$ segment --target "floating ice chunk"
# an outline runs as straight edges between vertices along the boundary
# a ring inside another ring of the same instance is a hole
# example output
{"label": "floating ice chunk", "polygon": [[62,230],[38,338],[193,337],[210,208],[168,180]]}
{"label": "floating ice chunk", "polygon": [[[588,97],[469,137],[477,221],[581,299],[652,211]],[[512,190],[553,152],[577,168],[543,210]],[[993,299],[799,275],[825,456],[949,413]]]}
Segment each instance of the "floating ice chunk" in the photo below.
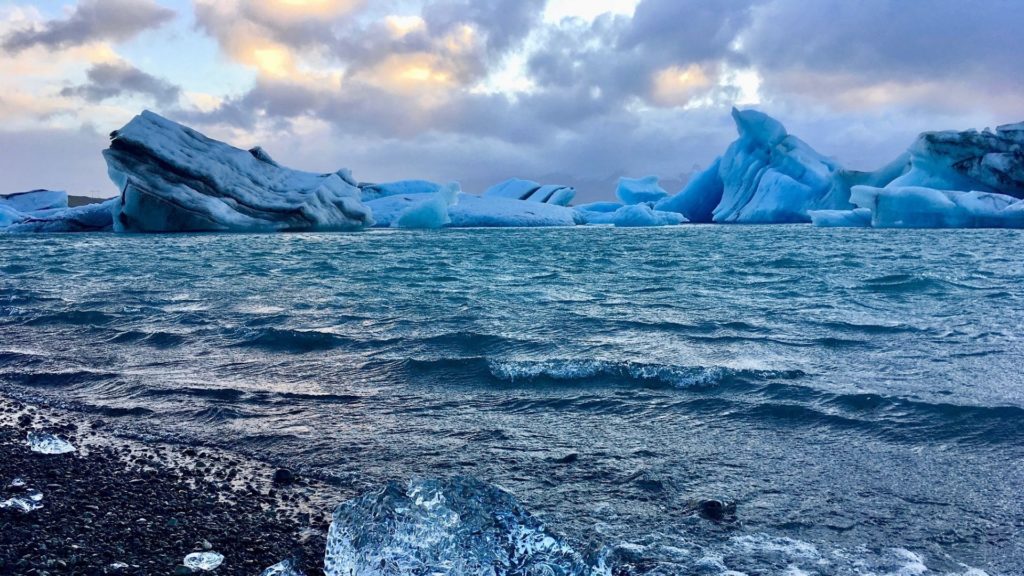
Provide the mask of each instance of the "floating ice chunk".
{"label": "floating ice chunk", "polygon": [[26,483],[24,479],[17,477],[10,482],[9,487],[14,488],[21,488],[25,487]]}
{"label": "floating ice chunk", "polygon": [[68,196],[65,191],[39,189],[30,191],[10,194],[0,196],[0,206],[6,206],[20,212],[27,213],[46,210],[68,208]]}
{"label": "floating ice chunk", "polygon": [[1024,228],[1024,201],[1007,195],[973,191],[969,192],[938,190],[930,188],[908,186],[879,188],[864,186],[854,186],[851,198],[854,203],[863,208],[871,210],[871,226],[886,228]]}
{"label": "floating ice chunk", "polygon": [[77,451],[71,443],[52,434],[39,432],[29,432],[27,436],[27,442],[31,450],[34,452],[45,454],[64,454]]}
{"label": "floating ice chunk", "polygon": [[397,219],[392,222],[392,227],[407,228],[434,229],[441,228],[451,223],[449,212],[450,206],[457,202],[460,191],[458,183],[452,183],[433,194],[428,198],[410,206],[404,209]]}
{"label": "floating ice chunk", "polygon": [[361,183],[360,186],[362,200],[365,202],[395,195],[424,194],[433,194],[444,190],[447,186],[442,184],[425,180],[403,180],[394,182],[382,183]]}
{"label": "floating ice chunk", "polygon": [[115,571],[122,571],[126,569],[130,568],[130,565],[126,563],[117,561],[119,562],[114,562],[108,565],[108,569]]}
{"label": "floating ice chunk", "polygon": [[302,572],[297,569],[294,560],[288,559],[267,568],[262,572],[260,576],[305,576]]}
{"label": "floating ice chunk", "polygon": [[624,205],[633,205],[648,202],[657,202],[668,196],[667,192],[658,184],[658,179],[655,175],[641,178],[632,178],[622,177],[619,179],[616,191],[616,196]]}
{"label": "floating ice chunk", "polygon": [[210,551],[204,552],[194,552],[185,556],[183,563],[185,566],[194,570],[210,571],[214,570],[222,564],[224,560],[224,556],[219,553]]}
{"label": "floating ice chunk", "polygon": [[566,206],[570,204],[575,195],[575,188],[561,185],[545,185],[529,180],[513,178],[495,185],[484,192],[482,196],[486,198],[502,198]]}
{"label": "floating ice chunk", "polygon": [[120,199],[114,198],[107,201],[58,210],[53,210],[33,216],[26,217],[8,227],[5,231],[11,233],[53,233],[102,231],[111,230],[113,226],[113,215]]}
{"label": "floating ice chunk", "polygon": [[262,151],[252,152],[230,146],[145,110],[112,135],[110,147],[104,151],[109,175],[121,192],[114,223],[116,230],[145,232],[317,230],[354,230],[373,223],[368,212],[360,201],[361,192],[351,181],[351,175],[345,171],[323,174],[308,173],[281,167]]}
{"label": "floating ice chunk", "polygon": [[609,222],[618,227],[644,227],[674,225],[685,223],[686,219],[681,214],[670,212],[655,211],[646,204],[636,204],[623,207],[612,214]]}
{"label": "floating ice chunk", "polygon": [[575,550],[547,529],[518,503],[512,495],[496,486],[468,478],[455,478],[446,480],[414,481],[405,486],[392,482],[381,489],[338,505],[328,535],[324,567],[326,576],[414,576],[434,574],[487,575],[502,574],[588,576],[599,574]]}
{"label": "floating ice chunk", "polygon": [[[38,490],[29,488],[24,493],[0,502],[0,509],[12,509],[22,513],[28,513],[43,507],[43,494]],[[17,483],[15,482],[21,479],[16,479],[11,483],[11,487],[17,488],[24,487],[24,481]]]}
{"label": "floating ice chunk", "polygon": [[813,224],[819,227],[871,227],[871,210],[864,208],[859,208],[852,210],[813,210],[808,212]]}
{"label": "floating ice chunk", "polygon": [[[550,226],[572,226],[578,223],[578,218],[572,208],[555,205],[496,197],[487,198],[463,193],[457,196],[456,203],[448,207],[448,215],[450,219],[450,227],[527,227]],[[366,206],[372,211],[376,226],[389,227],[410,207],[431,199],[433,194],[409,194],[388,196],[367,202]]]}

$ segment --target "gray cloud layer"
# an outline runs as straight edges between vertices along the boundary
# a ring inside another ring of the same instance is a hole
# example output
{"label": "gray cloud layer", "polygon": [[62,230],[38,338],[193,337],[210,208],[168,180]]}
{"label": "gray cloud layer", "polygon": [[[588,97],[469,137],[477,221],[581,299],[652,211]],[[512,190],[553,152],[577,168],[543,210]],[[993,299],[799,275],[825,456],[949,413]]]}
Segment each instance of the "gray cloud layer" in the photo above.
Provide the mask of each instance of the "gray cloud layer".
{"label": "gray cloud layer", "polygon": [[127,63],[102,63],[94,65],[87,71],[87,82],[81,85],[66,88],[61,91],[61,96],[79,96],[90,102],[97,102],[124,95],[136,94],[151,97],[156,104],[169,107],[177,102],[181,93],[180,88],[167,81],[144,72]]}
{"label": "gray cloud layer", "polygon": [[2,46],[7,51],[16,52],[35,46],[43,46],[53,49],[67,48],[101,40],[119,41],[133,37],[141,31],[161,25],[173,18],[174,12],[159,5],[153,0],[83,0],[67,18],[48,21],[42,26],[14,31],[2,39]]}

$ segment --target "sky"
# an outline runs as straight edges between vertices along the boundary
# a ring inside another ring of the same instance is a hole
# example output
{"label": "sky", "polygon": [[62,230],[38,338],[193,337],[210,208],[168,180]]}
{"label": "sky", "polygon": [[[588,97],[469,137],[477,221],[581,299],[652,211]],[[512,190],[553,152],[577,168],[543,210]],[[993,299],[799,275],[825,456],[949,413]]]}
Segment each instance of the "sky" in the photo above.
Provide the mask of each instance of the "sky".
{"label": "sky", "polygon": [[99,197],[115,196],[100,153],[113,131],[147,108],[240,147],[262,146],[279,162],[300,169],[329,173],[346,166],[363,182],[418,178],[458,182],[470,193],[512,176],[577,186],[579,201],[611,198],[618,176],[658,175],[671,192],[720,154],[737,135],[728,111],[733,107],[761,109],[782,121],[790,132],[851,169],[873,169],[898,156],[922,130],[982,128],[1024,120],[1024,1],[1018,0],[411,0],[99,0],[0,1],[0,193],[44,187]]}

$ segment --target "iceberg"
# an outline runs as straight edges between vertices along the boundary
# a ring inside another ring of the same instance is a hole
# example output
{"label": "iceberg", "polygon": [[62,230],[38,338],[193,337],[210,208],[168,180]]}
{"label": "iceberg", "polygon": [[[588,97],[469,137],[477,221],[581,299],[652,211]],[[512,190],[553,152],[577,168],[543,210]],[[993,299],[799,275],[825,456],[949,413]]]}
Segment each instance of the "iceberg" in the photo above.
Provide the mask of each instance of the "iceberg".
{"label": "iceberg", "polygon": [[449,212],[450,206],[457,202],[460,191],[458,184],[454,183],[431,195],[426,199],[405,208],[392,223],[392,227],[407,228],[434,229],[443,227],[451,223]]}
{"label": "iceberg", "polygon": [[1009,195],[975,191],[938,190],[933,188],[891,185],[885,188],[865,186],[854,186],[851,200],[862,209],[870,212],[871,226],[881,228],[1024,228],[1024,201]]}
{"label": "iceberg", "polygon": [[[9,233],[54,233],[108,231],[113,228],[113,215],[119,203],[118,197],[103,202],[88,204],[70,208],[55,209],[38,212],[34,215],[23,215],[17,220],[9,224],[3,231]],[[2,220],[2,210],[0,210],[0,220]]]}
{"label": "iceberg", "polygon": [[650,202],[650,203],[657,202],[668,196],[667,192],[659,185],[657,176],[648,176],[641,178],[632,178],[622,177],[619,179],[616,191],[616,197],[625,205],[632,205]]}
{"label": "iceberg", "polygon": [[372,224],[370,213],[361,202],[361,192],[347,170],[318,175],[282,167],[261,149],[242,150],[212,139],[149,111],[145,111],[111,135],[110,147],[103,152],[109,175],[120,191],[120,201],[116,208],[113,227],[120,232],[357,230]]}
{"label": "iceberg", "polygon": [[609,224],[618,227],[645,227],[675,225],[687,222],[686,218],[679,213],[654,210],[646,203],[621,206],[613,212],[604,212],[577,208],[577,213],[585,224]]}
{"label": "iceberg", "polygon": [[225,558],[222,554],[212,551],[194,552],[184,556],[183,565],[193,570],[206,571],[213,571],[222,564]]}
{"label": "iceberg", "polygon": [[510,493],[497,486],[469,478],[413,481],[406,485],[391,482],[382,488],[341,504],[336,508],[328,534],[324,565],[325,576],[377,575],[414,576],[430,574],[458,574],[491,575],[500,574],[590,576],[609,573],[589,566],[582,556],[523,508]]}
{"label": "iceberg", "polygon": [[788,133],[782,124],[764,113],[754,110],[740,111],[734,108],[732,114],[739,136],[713,164],[697,175],[676,195],[662,199],[654,205],[657,210],[679,212],[692,222],[741,223],[796,223],[811,222],[810,210],[850,210],[854,208],[849,199],[851,187],[855,185],[883,186],[904,172],[907,167],[907,157],[902,157],[876,172],[859,172],[844,169],[831,159],[821,155],[800,139]]}
{"label": "iceberg", "polygon": [[[468,227],[524,227],[573,226],[577,224],[579,218],[572,208],[556,205],[497,197],[483,197],[460,192],[447,210],[449,221],[447,226],[463,228]],[[422,194],[393,195],[365,202],[372,214],[375,225],[381,227],[392,227],[407,210],[437,198],[436,194]]]}
{"label": "iceberg", "polygon": [[68,207],[68,194],[64,191],[38,189],[30,191],[14,193],[0,196],[0,211],[4,208],[12,209],[18,212],[27,213],[57,209],[63,209]]}
{"label": "iceberg", "polygon": [[512,178],[495,185],[484,192],[482,196],[486,198],[502,198],[550,204],[561,206],[568,206],[575,196],[575,188],[561,185],[545,185],[529,180]]}
{"label": "iceberg", "polygon": [[1024,200],[1024,123],[998,126],[995,131],[948,131],[926,132],[920,135],[909,149],[910,169],[890,183],[895,187],[922,187],[940,190],[974,191],[997,193]]}

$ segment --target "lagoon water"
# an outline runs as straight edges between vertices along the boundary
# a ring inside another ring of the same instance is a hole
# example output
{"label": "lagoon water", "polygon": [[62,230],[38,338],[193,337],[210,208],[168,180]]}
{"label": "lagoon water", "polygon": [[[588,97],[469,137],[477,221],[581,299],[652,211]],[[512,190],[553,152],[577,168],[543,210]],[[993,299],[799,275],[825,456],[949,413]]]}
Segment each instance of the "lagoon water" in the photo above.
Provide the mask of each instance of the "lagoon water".
{"label": "lagoon water", "polygon": [[[1024,232],[832,230],[798,226],[688,226],[657,229],[590,228],[363,232],[350,234],[0,236],[0,392],[101,416],[120,434],[228,448],[327,479],[347,497],[395,480],[465,475],[501,485],[579,549],[604,552],[620,574],[982,574],[1024,574]],[[737,502],[735,522],[713,523],[693,513],[693,501],[704,497]]]}

